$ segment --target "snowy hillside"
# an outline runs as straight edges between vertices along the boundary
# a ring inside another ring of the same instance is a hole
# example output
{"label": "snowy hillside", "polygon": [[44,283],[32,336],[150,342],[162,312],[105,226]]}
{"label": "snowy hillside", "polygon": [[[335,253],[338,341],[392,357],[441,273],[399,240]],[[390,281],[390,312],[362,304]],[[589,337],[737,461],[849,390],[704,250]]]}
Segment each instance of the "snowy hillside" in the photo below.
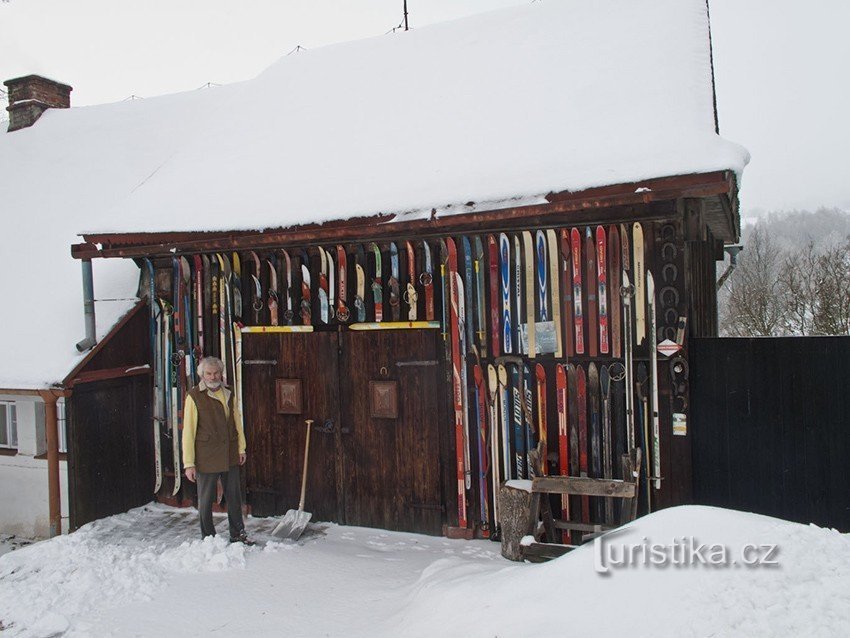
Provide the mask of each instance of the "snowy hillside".
{"label": "snowy hillside", "polygon": [[[87,525],[75,533],[14,551],[0,557],[0,620],[10,636],[162,636],[206,636],[221,630],[241,636],[471,636],[624,635],[680,638],[687,636],[850,636],[850,538],[833,531],[740,512],[694,506],[669,509],[640,519],[607,539],[607,551],[590,544],[555,561],[539,565],[511,563],[500,557],[498,545],[485,541],[464,541],[335,525],[314,525],[298,544],[283,542],[250,548],[226,544],[226,521],[219,519],[219,537],[199,541],[194,512],[152,505]],[[605,576],[595,571],[601,556],[622,556],[623,547],[653,544],[676,547],[691,536],[701,544],[726,548],[728,566],[636,564],[630,567],[611,567]],[[774,547],[765,565],[744,567],[747,547]],[[273,520],[248,518],[248,529],[262,541]]]}

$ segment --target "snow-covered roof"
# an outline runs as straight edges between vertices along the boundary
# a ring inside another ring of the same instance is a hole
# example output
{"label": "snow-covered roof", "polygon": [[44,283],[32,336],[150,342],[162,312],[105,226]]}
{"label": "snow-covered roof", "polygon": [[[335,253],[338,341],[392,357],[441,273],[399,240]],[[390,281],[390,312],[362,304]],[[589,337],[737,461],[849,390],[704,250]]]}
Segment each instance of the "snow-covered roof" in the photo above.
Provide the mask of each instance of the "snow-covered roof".
{"label": "snow-covered roof", "polygon": [[[0,308],[13,326],[0,342],[0,388],[38,388],[58,382],[81,360],[73,345],[83,336],[80,266],[68,254],[77,233],[253,230],[383,213],[403,213],[408,220],[431,210],[476,201],[478,210],[521,202],[541,202],[546,193],[637,181],[657,177],[726,170],[740,174],[749,157],[744,149],[715,135],[707,11],[704,0],[547,0],[415,30],[285,56],[254,80],[228,86],[131,102],[47,111],[32,128],[0,135],[0,193],[7,226],[0,261]],[[95,268],[98,326],[102,333],[132,306],[139,270],[128,260],[97,260]]]}
{"label": "snow-covered roof", "polygon": [[293,54],[278,61],[257,78],[230,92],[214,108],[196,113],[196,134],[161,165],[151,166],[150,179],[116,205],[115,214],[99,224],[89,223],[79,230],[108,232],[264,229],[381,213],[414,213],[474,201],[479,205],[504,201],[541,201],[545,193],[630,182],[656,177],[723,170],[741,172],[749,157],[745,149],[716,136],[707,9],[705,0],[547,0],[405,32]]}
{"label": "snow-covered roof", "polygon": [[[0,307],[6,326],[0,339],[0,389],[40,389],[61,382],[84,357],[74,347],[84,336],[81,265],[70,256],[70,245],[79,239],[76,234],[85,225],[106,223],[113,207],[139,186],[151,169],[163,163],[184,142],[195,113],[234,86],[148,100],[144,104],[128,102],[93,107],[46,111],[33,127],[10,133],[0,132],[0,208],[3,218],[3,248],[0,252]],[[139,270],[130,260],[96,260],[93,265],[98,336],[99,340],[134,306]]]}

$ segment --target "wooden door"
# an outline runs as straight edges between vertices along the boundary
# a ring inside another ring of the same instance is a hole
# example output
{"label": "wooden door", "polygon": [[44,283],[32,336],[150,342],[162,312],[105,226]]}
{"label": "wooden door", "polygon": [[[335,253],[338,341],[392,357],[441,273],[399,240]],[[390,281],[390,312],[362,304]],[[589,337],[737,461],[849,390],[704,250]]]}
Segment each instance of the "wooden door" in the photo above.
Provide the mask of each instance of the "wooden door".
{"label": "wooden door", "polygon": [[[344,453],[345,522],[349,524],[439,535],[442,531],[443,515],[440,487],[440,423],[436,410],[441,390],[438,386],[439,372],[436,330],[402,330],[398,331],[346,332],[341,333],[341,361],[342,437]],[[398,415],[394,418],[373,416],[370,382],[395,382]]]}
{"label": "wooden door", "polygon": [[152,500],[154,483],[153,438],[150,399],[150,378],[143,375],[77,384],[71,398],[67,400],[68,434],[68,461],[70,516],[70,529],[74,530],[93,520],[123,512]]}
{"label": "wooden door", "polygon": [[[247,478],[248,501],[255,516],[279,515],[298,507],[300,491],[306,432],[305,419],[315,420],[311,432],[305,510],[313,513],[314,520],[343,521],[340,446],[338,387],[338,333],[323,332],[310,334],[293,333],[243,334],[243,390],[244,420],[248,447]],[[295,406],[291,402],[293,389],[299,385]],[[281,392],[284,400],[277,400]]]}

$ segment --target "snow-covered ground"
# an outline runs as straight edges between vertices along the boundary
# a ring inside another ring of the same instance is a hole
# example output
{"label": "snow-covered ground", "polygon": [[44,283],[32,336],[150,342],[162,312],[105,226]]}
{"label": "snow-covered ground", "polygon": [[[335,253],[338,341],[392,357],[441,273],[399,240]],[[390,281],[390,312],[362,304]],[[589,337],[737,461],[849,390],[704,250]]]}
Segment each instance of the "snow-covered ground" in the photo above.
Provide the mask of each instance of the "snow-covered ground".
{"label": "snow-covered ground", "polygon": [[[740,512],[694,506],[669,509],[639,520],[600,543],[585,546],[560,559],[541,565],[511,563],[500,557],[498,545],[485,541],[465,541],[315,523],[298,543],[270,541],[271,519],[248,519],[249,532],[266,545],[251,547],[226,543],[226,521],[220,517],[218,538],[199,541],[194,512],[153,505],[89,524],[74,534],[20,548],[0,556],[0,625],[8,636],[205,636],[217,633],[244,636],[613,636],[850,636],[850,537],[833,531]],[[667,556],[666,567],[649,561],[626,567],[611,564],[622,560],[624,547],[651,547]],[[714,562],[726,551],[726,565],[685,565],[689,558]],[[744,558],[773,563],[744,567]],[[690,538],[706,549],[691,552]]]}

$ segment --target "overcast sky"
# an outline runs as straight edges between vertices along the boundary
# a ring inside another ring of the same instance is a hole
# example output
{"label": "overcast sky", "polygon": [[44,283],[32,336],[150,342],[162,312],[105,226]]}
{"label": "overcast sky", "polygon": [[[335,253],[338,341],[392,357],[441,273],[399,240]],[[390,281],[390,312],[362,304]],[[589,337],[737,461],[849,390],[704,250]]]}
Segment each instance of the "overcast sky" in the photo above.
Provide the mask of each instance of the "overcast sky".
{"label": "overcast sky", "polygon": [[[223,84],[250,78],[298,46],[313,48],[327,44],[383,34],[402,23],[402,0],[81,0],[0,0],[0,80],[36,72],[74,86],[71,104],[79,106],[195,89],[209,83]],[[748,147],[753,159],[745,171],[741,194],[742,211],[748,215],[770,210],[835,206],[850,210],[850,124],[850,68],[850,2],[841,0],[710,0],[721,135]],[[497,8],[519,4],[518,0],[408,0],[411,28]]]}

